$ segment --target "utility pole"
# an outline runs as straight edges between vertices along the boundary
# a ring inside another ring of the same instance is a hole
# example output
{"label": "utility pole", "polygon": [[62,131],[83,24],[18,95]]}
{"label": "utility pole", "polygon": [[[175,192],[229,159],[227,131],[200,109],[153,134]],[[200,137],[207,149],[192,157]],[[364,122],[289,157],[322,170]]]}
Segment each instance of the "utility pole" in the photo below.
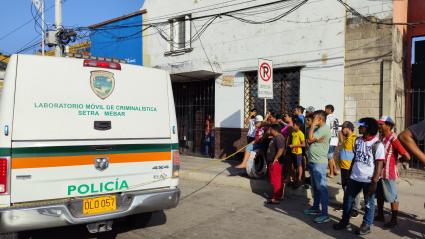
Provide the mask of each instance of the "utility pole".
{"label": "utility pole", "polygon": [[[59,33],[62,29],[62,0],[55,0],[55,18],[56,34]],[[60,42],[57,43],[55,50],[55,56],[61,57],[62,55],[62,46]]]}
{"label": "utility pole", "polygon": [[45,31],[45,15],[44,17],[45,9],[45,0],[42,0],[41,3],[41,16],[42,20],[41,18],[42,24],[42,43],[41,41],[42,54],[44,57],[45,51],[45,34],[46,36]]}

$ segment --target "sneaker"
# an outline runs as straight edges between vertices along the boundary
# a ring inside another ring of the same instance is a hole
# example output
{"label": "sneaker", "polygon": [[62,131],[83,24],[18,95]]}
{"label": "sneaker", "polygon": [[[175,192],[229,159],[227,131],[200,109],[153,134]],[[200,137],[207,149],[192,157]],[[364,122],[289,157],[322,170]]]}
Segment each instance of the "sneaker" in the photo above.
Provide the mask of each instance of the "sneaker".
{"label": "sneaker", "polygon": [[311,215],[316,216],[321,214],[321,211],[317,209],[311,208],[304,210],[304,214],[307,215]]}
{"label": "sneaker", "polygon": [[359,229],[356,233],[359,235],[366,235],[372,232],[371,231],[370,225],[367,225],[363,223],[362,224]]}
{"label": "sneaker", "polygon": [[333,229],[336,230],[342,230],[347,229],[348,225],[348,224],[341,221],[338,223],[333,225]]}
{"label": "sneaker", "polygon": [[315,218],[314,219],[313,221],[318,224],[322,224],[325,223],[330,222],[331,219],[330,219],[328,215],[321,215],[323,216],[319,216]]}
{"label": "sneaker", "polygon": [[352,210],[351,215],[350,214],[351,218],[357,218],[359,215],[358,211],[354,210]]}
{"label": "sneaker", "polygon": [[391,220],[391,221],[385,224],[384,223],[384,228],[387,229],[391,229],[395,228],[398,224],[397,221],[393,220]]}
{"label": "sneaker", "polygon": [[343,211],[343,207],[341,205],[340,207],[337,207],[336,206],[335,211],[342,212]]}

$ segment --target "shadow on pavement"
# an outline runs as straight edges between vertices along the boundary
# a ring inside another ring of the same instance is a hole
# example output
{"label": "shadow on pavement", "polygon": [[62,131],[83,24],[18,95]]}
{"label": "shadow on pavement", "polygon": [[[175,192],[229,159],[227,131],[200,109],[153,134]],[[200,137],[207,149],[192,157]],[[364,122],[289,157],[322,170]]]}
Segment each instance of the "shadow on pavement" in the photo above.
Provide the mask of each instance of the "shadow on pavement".
{"label": "shadow on pavement", "polygon": [[66,239],[90,239],[94,238],[101,239],[112,239],[116,238],[118,234],[140,229],[145,228],[157,226],[165,224],[167,220],[164,211],[160,211],[150,214],[140,214],[131,216],[124,218],[114,220],[113,226],[113,230],[109,232],[100,233],[94,234],[89,233],[85,225],[81,225],[57,228],[48,229],[33,231],[23,232],[20,238],[43,239],[59,239],[57,238]]}
{"label": "shadow on pavement", "polygon": [[[337,217],[330,215],[332,221],[330,223],[320,224],[313,223],[313,217],[309,216],[303,214],[303,210],[310,207],[312,203],[307,195],[308,191],[306,190],[311,190],[310,184],[308,188],[300,187],[296,189],[286,186],[285,190],[284,199],[279,205],[265,205],[265,207],[280,213],[293,217],[322,232],[334,238],[360,238],[353,232],[359,227],[352,224],[350,231],[337,231],[333,230],[332,225],[340,220],[340,217]],[[407,213],[399,212],[399,225],[390,231],[398,236],[408,238],[425,238],[425,222],[416,218],[412,215]],[[259,179],[255,179],[249,178],[252,192],[266,199],[271,195],[271,186],[265,178]],[[330,201],[329,206],[331,206],[328,210],[333,210],[342,206],[341,203],[336,203],[337,195],[341,192],[341,188],[328,185],[328,189]],[[225,162],[232,166],[227,169],[232,176],[248,177],[244,169],[236,169],[232,167],[240,163],[240,161],[234,159]],[[383,227],[383,223],[375,222],[374,227]],[[306,181],[308,186],[309,181],[307,177]],[[387,215],[387,222],[390,218]],[[362,213],[359,217],[363,217]],[[372,236],[373,234],[373,227],[372,229]]]}
{"label": "shadow on pavement", "polygon": [[[401,237],[408,238],[425,238],[425,222],[422,220],[418,220],[409,216],[408,214],[401,213],[401,214],[398,218],[398,226],[395,228],[390,230],[392,233]],[[383,223],[375,222],[375,226],[383,227]],[[387,223],[390,219],[390,216],[387,216],[386,219]],[[424,209],[419,209],[422,210]]]}
{"label": "shadow on pavement", "polygon": [[[301,221],[323,233],[325,233],[329,236],[336,238],[360,238],[354,232],[360,225],[360,223],[352,223],[350,230],[337,231],[333,230],[332,225],[338,222],[341,218],[330,214],[331,222],[323,224],[317,224],[313,222],[313,216],[308,216],[303,214],[303,210],[310,207],[312,202],[305,196],[298,194],[287,196],[279,205],[265,205],[265,207],[277,212],[296,218]],[[416,219],[409,214],[400,212],[398,219],[399,225],[395,228],[391,230],[392,233],[402,238],[425,238],[425,225],[424,221]],[[329,196],[332,197],[333,193],[340,190],[329,185]],[[340,204],[330,203],[329,211],[341,206]],[[374,227],[383,228],[383,223],[375,222]],[[359,214],[360,221],[364,213]],[[391,217],[387,214],[387,223]],[[371,235],[373,235],[373,226]],[[390,212],[386,213],[390,215]]]}

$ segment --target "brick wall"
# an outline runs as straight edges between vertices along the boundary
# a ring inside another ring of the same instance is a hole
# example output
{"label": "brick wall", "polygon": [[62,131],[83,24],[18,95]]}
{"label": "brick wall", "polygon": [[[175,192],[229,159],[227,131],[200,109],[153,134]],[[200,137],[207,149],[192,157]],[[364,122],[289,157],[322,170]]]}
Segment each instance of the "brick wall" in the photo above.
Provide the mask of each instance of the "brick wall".
{"label": "brick wall", "polygon": [[344,119],[354,122],[363,117],[373,117],[377,118],[382,114],[390,114],[390,107],[393,93],[391,89],[392,81],[392,50],[393,44],[392,27],[367,23],[369,22],[356,18],[348,18],[346,24],[346,29],[345,42],[346,46],[345,65],[345,92]]}

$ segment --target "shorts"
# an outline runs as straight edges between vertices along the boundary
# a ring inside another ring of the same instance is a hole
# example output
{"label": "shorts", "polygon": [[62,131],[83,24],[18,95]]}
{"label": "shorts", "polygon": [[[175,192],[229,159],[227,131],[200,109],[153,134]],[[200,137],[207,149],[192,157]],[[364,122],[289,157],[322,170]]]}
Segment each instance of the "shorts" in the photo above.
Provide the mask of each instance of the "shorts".
{"label": "shorts", "polygon": [[381,179],[378,183],[377,188],[377,193],[382,195],[384,198],[386,202],[393,203],[398,202],[397,187],[396,181],[394,180]]}
{"label": "shorts", "polygon": [[260,144],[256,144],[252,143],[250,144],[246,147],[246,151],[252,152],[257,150],[261,148],[261,145]]}
{"label": "shorts", "polygon": [[329,147],[328,156],[328,160],[334,159],[334,155],[336,150],[336,146],[331,146]]}
{"label": "shorts", "polygon": [[301,154],[292,154],[293,165],[298,167],[303,166],[303,155]]}

